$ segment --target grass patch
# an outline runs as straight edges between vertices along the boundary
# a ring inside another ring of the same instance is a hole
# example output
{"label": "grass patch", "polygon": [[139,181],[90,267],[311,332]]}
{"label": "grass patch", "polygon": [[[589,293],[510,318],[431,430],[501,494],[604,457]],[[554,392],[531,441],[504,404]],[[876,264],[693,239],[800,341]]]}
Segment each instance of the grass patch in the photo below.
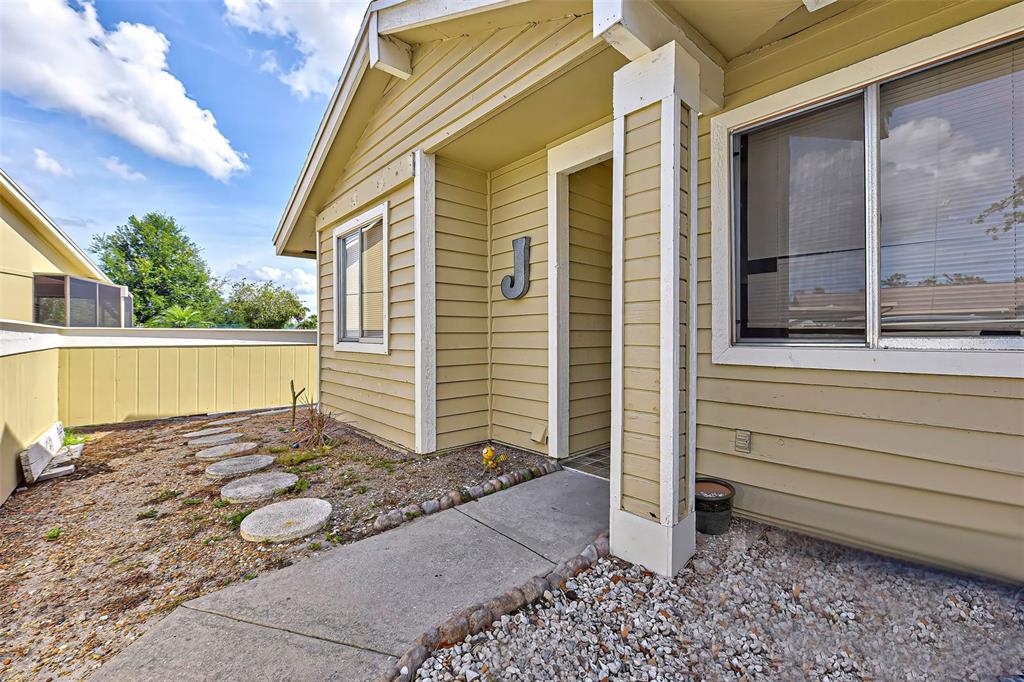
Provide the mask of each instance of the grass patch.
{"label": "grass patch", "polygon": [[414,511],[410,512],[405,512],[404,515],[406,519],[414,519],[422,515],[422,513],[417,511]]}
{"label": "grass patch", "polygon": [[307,478],[302,477],[291,486],[291,492],[296,494],[304,492],[310,488],[311,483]]}
{"label": "grass patch", "polygon": [[63,441],[63,446],[79,445],[85,443],[89,440],[89,437],[72,429],[66,429]]}
{"label": "grass patch", "polygon": [[358,485],[352,489],[358,494],[364,494],[368,492],[371,488],[367,485]]}
{"label": "grass patch", "polygon": [[243,575],[243,580],[249,581],[257,577],[255,573],[245,573],[247,574]]}
{"label": "grass patch", "polygon": [[229,504],[230,503],[225,500],[221,499],[217,499],[213,504],[214,508],[222,508],[228,506]]}
{"label": "grass patch", "polygon": [[149,501],[149,504],[158,504],[182,495],[184,491],[168,489],[161,492]]}
{"label": "grass patch", "polygon": [[325,537],[328,541],[334,544],[340,544],[343,542],[343,538],[340,534],[336,534],[332,532],[330,532],[325,535]]}
{"label": "grass patch", "polygon": [[48,541],[53,541],[59,538],[61,534],[62,530],[59,526],[56,526],[45,534],[45,539]]}
{"label": "grass patch", "polygon": [[228,536],[220,535],[215,535],[204,539],[201,544],[204,546],[208,546],[211,544],[224,540]]}
{"label": "grass patch", "polygon": [[321,457],[327,453],[314,451],[298,451],[280,456],[277,460],[278,464],[286,467],[299,465],[311,460]]}
{"label": "grass patch", "polygon": [[203,500],[199,498],[188,498],[184,500],[183,499],[182,504],[186,506],[196,506],[202,504]]}
{"label": "grass patch", "polygon": [[269,452],[275,454],[283,453],[289,451],[291,448],[287,446],[273,446],[268,449]]}
{"label": "grass patch", "polygon": [[251,509],[245,509],[231,515],[225,516],[225,520],[229,527],[234,528],[238,528],[243,520],[255,510]]}
{"label": "grass patch", "polygon": [[312,542],[308,545],[308,549],[311,551],[318,551],[322,548],[322,544],[319,542]]}
{"label": "grass patch", "polygon": [[137,520],[151,519],[156,517],[158,515],[158,511],[154,508],[151,508],[143,512],[137,513]]}

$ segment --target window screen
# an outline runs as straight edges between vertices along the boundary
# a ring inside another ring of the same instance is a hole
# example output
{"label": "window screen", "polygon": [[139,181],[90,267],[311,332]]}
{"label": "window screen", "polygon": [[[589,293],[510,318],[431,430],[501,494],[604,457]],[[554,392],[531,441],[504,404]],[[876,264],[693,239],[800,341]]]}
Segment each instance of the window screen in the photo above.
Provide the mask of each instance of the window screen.
{"label": "window screen", "polygon": [[1024,327],[1024,231],[1020,209],[1024,198],[1024,145],[1018,137],[1024,133],[1024,43],[1019,41],[883,84],[880,88],[880,212],[881,328],[883,334],[946,334],[1019,335]]}
{"label": "window screen", "polygon": [[97,327],[97,283],[72,277],[69,281],[69,302],[70,318],[69,327]]}
{"label": "window screen", "polygon": [[64,326],[66,322],[65,278],[61,276],[34,275],[34,322],[41,324]]}
{"label": "window screen", "polygon": [[378,221],[348,235],[338,241],[337,265],[339,269],[339,340],[358,341],[362,340],[379,341],[383,338],[384,318],[384,258],[383,223]]}
{"label": "window screen", "polygon": [[383,260],[382,223],[377,223],[363,231],[362,244],[362,286],[361,295],[363,336],[371,338],[382,338],[384,314],[383,305]]}
{"label": "window screen", "polygon": [[121,292],[120,287],[98,284],[99,306],[99,326],[104,327],[121,327]]}
{"label": "window screen", "polygon": [[739,181],[736,210],[739,226],[737,253],[737,339],[864,339],[865,329],[865,223],[864,116],[863,97],[858,97],[773,123],[734,137],[735,176]]}
{"label": "window screen", "polygon": [[134,314],[133,310],[134,304],[133,297],[129,292],[123,299],[123,307],[124,305],[123,313],[124,327],[134,327]]}

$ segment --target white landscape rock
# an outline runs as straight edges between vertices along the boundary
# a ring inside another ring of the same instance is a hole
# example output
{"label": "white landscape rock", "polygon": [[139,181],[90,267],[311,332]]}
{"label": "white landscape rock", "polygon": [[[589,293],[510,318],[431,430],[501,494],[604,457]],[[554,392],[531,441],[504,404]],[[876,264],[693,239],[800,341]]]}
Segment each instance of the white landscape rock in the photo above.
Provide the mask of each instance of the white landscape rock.
{"label": "white landscape rock", "polygon": [[281,472],[269,472],[245,477],[234,481],[224,486],[221,491],[221,499],[231,503],[253,502],[271,498],[294,484],[298,479],[297,475]]}
{"label": "white landscape rock", "polygon": [[202,447],[220,445],[230,443],[242,438],[242,434],[236,433],[219,433],[215,435],[210,435],[192,439],[188,441],[188,445],[192,447]]}
{"label": "white landscape rock", "polygon": [[[234,457],[222,460],[209,465],[205,471],[207,476],[214,479],[224,479],[257,471],[273,465],[275,458],[270,455],[248,455],[250,456]],[[243,444],[230,444],[226,446],[217,447],[225,448]]]}
{"label": "white landscape rock", "polygon": [[215,461],[237,456],[253,451],[259,448],[259,443],[253,442],[233,442],[204,449],[196,453],[196,458],[203,461]]}
{"label": "white landscape rock", "polygon": [[243,539],[254,542],[283,542],[303,537],[321,529],[328,522],[332,509],[331,504],[325,500],[313,498],[300,498],[274,503],[259,509],[245,517],[240,526],[240,532]]}
{"label": "white landscape rock", "polygon": [[224,433],[230,431],[230,427],[222,426],[212,428],[206,428],[182,434],[183,437],[192,439]]}
{"label": "white landscape rock", "polygon": [[244,416],[242,417],[237,417],[222,419],[215,421],[211,422],[206,426],[211,427],[215,427],[222,426],[244,422],[249,420],[251,417]]}

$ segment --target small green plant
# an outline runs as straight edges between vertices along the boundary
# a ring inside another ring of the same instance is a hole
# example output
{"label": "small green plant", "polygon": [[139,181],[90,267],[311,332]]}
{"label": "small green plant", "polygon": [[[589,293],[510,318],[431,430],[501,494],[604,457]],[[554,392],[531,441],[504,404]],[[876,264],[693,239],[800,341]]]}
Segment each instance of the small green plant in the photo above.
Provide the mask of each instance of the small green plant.
{"label": "small green plant", "polygon": [[310,488],[311,483],[307,478],[301,477],[290,487],[290,491],[294,494],[298,494],[304,492]]}
{"label": "small green plant", "polygon": [[59,538],[61,534],[62,530],[59,526],[56,526],[46,533],[45,537],[47,541],[53,541]]}
{"label": "small green plant", "polygon": [[296,466],[311,460],[316,459],[325,455],[325,451],[300,450],[289,454],[283,455],[277,458],[277,464],[284,466]]}
{"label": "small green plant", "polygon": [[245,509],[225,517],[225,520],[230,528],[238,528],[243,520],[255,510],[252,509]]}
{"label": "small green plant", "polygon": [[322,548],[322,544],[319,542],[312,542],[308,545],[308,549],[311,551],[318,551]]}
{"label": "small green plant", "polygon": [[352,489],[358,494],[363,494],[367,493],[370,489],[370,487],[366,485],[358,485]]}
{"label": "small green plant", "polygon": [[269,452],[273,454],[277,454],[286,452],[292,449],[287,446],[273,446],[268,449]]}
{"label": "small green plant", "polygon": [[196,506],[202,504],[203,500],[199,498],[188,498],[184,500],[183,499],[182,504],[186,506]]}
{"label": "small green plant", "polygon": [[301,447],[312,449],[326,449],[332,441],[331,432],[335,427],[332,415],[318,404],[307,400],[305,418],[301,430],[304,434],[298,439]]}
{"label": "small green plant", "polygon": [[168,489],[161,492],[149,501],[150,504],[158,504],[182,495],[184,491]]}
{"label": "small green plant", "polygon": [[257,577],[255,573],[245,573],[247,574],[243,575],[243,580],[249,581]]}
{"label": "small green plant", "polygon": [[343,537],[339,534],[334,533],[330,532],[325,535],[325,537],[328,541],[334,544],[341,544],[343,541]]}
{"label": "small green plant", "polygon": [[209,545],[226,539],[226,536],[222,535],[214,535],[204,539],[201,544],[204,546],[209,546]]}
{"label": "small green plant", "polygon": [[230,503],[225,500],[221,499],[217,499],[213,504],[214,508],[222,508],[228,506],[229,504]]}
{"label": "small green plant", "polygon": [[67,429],[64,436],[63,443],[64,446],[68,446],[82,444],[88,442],[88,436],[80,433],[72,429]]}
{"label": "small green plant", "polygon": [[407,519],[414,519],[422,515],[421,512],[417,511],[412,511],[408,512],[405,512],[404,515]]}
{"label": "small green plant", "polygon": [[151,519],[156,517],[158,515],[158,511],[154,508],[150,508],[143,512],[140,512],[137,516],[137,520]]}

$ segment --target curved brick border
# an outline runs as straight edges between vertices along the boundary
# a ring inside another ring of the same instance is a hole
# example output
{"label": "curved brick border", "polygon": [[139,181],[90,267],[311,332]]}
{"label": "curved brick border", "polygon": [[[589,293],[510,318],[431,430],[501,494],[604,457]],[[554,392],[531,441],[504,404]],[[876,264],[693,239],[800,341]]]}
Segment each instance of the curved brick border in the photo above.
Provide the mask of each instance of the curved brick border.
{"label": "curved brick border", "polygon": [[467,636],[477,634],[488,627],[493,622],[541,598],[547,592],[554,592],[564,589],[566,580],[588,568],[599,559],[609,555],[608,529],[605,529],[575,557],[558,565],[549,573],[531,578],[522,585],[488,601],[471,606],[455,614],[437,626],[423,633],[416,641],[381,678],[381,682],[412,682],[419,668],[435,649],[453,646],[464,640]]}
{"label": "curved brick border", "polygon": [[438,498],[429,500],[419,505],[410,505],[401,509],[393,509],[379,514],[373,524],[374,531],[382,531],[391,529],[420,516],[432,514],[479,498],[541,476],[559,471],[563,468],[555,461],[550,461],[515,470],[489,480],[483,484],[455,490]]}

